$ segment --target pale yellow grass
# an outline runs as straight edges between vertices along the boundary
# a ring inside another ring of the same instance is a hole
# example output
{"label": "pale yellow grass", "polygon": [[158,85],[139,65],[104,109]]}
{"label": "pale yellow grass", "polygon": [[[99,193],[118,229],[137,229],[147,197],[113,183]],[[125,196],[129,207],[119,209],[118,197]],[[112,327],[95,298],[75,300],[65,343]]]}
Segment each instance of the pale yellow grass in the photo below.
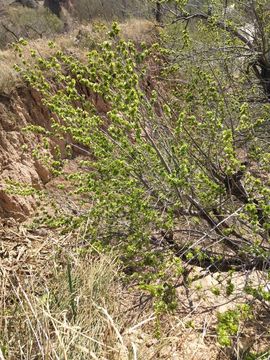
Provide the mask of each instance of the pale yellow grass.
{"label": "pale yellow grass", "polygon": [[84,232],[59,235],[45,228],[29,232],[25,227],[11,224],[8,228],[2,227],[0,244],[4,256],[0,263],[0,356],[1,360],[63,359],[72,360],[82,359],[117,360],[153,360],[157,359],[198,360],[207,360],[216,359],[218,350],[213,341],[211,346],[207,343],[204,329],[197,328],[196,330],[186,327],[189,315],[165,315],[160,318],[160,337],[155,336],[158,326],[157,317],[149,303],[146,308],[139,306],[139,293],[136,288],[124,285],[122,275],[118,265],[116,253],[104,254],[94,250],[89,239],[84,238]]}
{"label": "pale yellow grass", "polygon": [[134,19],[130,19],[125,22],[121,24],[121,28],[122,34],[124,38],[129,39],[135,42],[145,42],[149,43],[155,40],[155,39],[158,34],[158,27],[152,22],[144,19],[140,19],[132,18]]}
{"label": "pale yellow grass", "polygon": [[11,91],[16,85],[19,81],[18,77],[15,71],[10,64],[6,62],[1,59],[1,53],[0,55],[0,65],[1,63],[0,70],[0,94],[7,94],[11,92]]}

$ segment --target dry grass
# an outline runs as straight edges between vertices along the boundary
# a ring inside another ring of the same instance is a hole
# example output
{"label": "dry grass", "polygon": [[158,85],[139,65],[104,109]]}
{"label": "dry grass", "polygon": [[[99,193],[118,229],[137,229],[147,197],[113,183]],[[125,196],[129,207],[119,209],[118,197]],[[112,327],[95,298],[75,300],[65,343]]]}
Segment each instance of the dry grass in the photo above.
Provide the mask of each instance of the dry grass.
{"label": "dry grass", "polygon": [[18,77],[15,71],[10,65],[10,64],[1,61],[1,55],[0,57],[1,66],[0,69],[0,94],[3,93],[7,94],[11,92],[19,81]]}
{"label": "dry grass", "polygon": [[3,227],[1,232],[0,289],[0,320],[0,360],[22,359],[26,360],[39,359],[96,359],[121,360],[182,359],[207,360],[216,358],[217,347],[212,345],[210,358],[205,335],[202,329],[195,330],[186,327],[186,323],[189,319],[188,315],[184,316],[165,315],[161,320],[161,336],[156,339],[157,319],[150,306],[145,308],[138,307],[139,293],[124,286],[121,279],[122,277],[113,254],[93,254],[91,247],[87,246],[83,239],[83,233],[77,234],[73,233],[63,236],[59,236],[45,229],[30,232],[23,226],[8,223],[8,227]]}
{"label": "dry grass", "polygon": [[[16,72],[13,68],[14,65],[21,62],[21,60],[15,52],[12,47],[10,47],[4,50],[0,50],[0,61],[1,65],[0,70],[0,92],[7,94],[14,90],[16,86],[22,84],[22,79],[19,78]],[[36,51],[38,55],[48,57],[53,54],[56,50],[49,46],[49,40],[43,39],[33,39],[28,42],[29,45],[23,54],[23,59],[29,64],[34,64],[35,60],[31,55],[29,49]],[[74,53],[77,52],[74,41],[74,37],[71,35],[59,35],[55,40],[59,48],[63,50],[69,49],[70,52],[74,51]]]}
{"label": "dry grass", "polygon": [[139,19],[133,18],[121,24],[121,28],[122,34],[125,39],[128,39],[133,41],[136,43],[144,41],[144,42],[149,43],[153,42],[156,38],[158,34],[158,28],[153,22],[143,19]]}
{"label": "dry grass", "polygon": [[[89,254],[87,250],[78,251],[69,243],[75,234],[70,234],[56,242],[55,238],[43,238],[44,242],[43,247],[39,245],[40,236],[32,236],[31,247],[24,246],[22,241],[17,254],[13,257],[11,247],[8,254],[9,260],[1,262],[1,330],[0,334],[2,359],[64,359],[101,358],[106,354],[112,359],[127,359],[128,350],[123,340],[119,330],[123,324],[124,318],[119,317],[121,304],[118,297],[122,292],[118,277],[117,267],[113,257],[101,254],[94,257]],[[26,239],[31,234],[25,233]]]}
{"label": "dry grass", "polygon": [[[208,275],[205,279],[192,283],[188,290],[181,286],[177,291],[179,307],[175,314],[165,314],[158,318],[150,303],[135,286],[126,285],[117,262],[117,254],[114,250],[109,254],[100,253],[85,236],[83,229],[62,235],[45,227],[30,229],[13,221],[2,221],[0,232],[0,360],[66,359],[71,360],[88,359],[111,360],[229,360],[233,359],[246,360],[244,350],[249,348],[258,353],[269,349],[269,336],[267,332],[269,316],[259,314],[249,323],[245,324],[244,334],[239,334],[232,347],[226,351],[216,345],[216,312],[233,308],[234,300],[229,305],[222,292],[218,297],[211,292],[213,285],[217,286],[216,276]],[[237,291],[241,292],[245,275],[241,276],[236,274]],[[201,269],[193,269],[194,276]]]}
{"label": "dry grass", "polygon": [[[226,353],[216,345],[216,337],[214,332],[215,318],[212,312],[201,313],[202,307],[197,307],[193,310],[189,309],[187,298],[183,291],[179,291],[179,311],[175,314],[165,314],[158,320],[149,303],[145,306],[138,306],[141,294],[135,288],[123,285],[122,276],[117,263],[115,254],[101,254],[85,241],[83,231],[62,236],[45,228],[27,230],[25,226],[10,222],[0,230],[1,239],[0,280],[0,360],[60,359],[75,360],[83,359],[116,360],[153,360],[157,359],[170,360],[230,360],[233,353]],[[209,302],[212,294],[208,293]],[[161,332],[156,338],[157,330]]]}
{"label": "dry grass", "polygon": [[[111,27],[111,22],[107,21],[103,19],[96,18],[89,24],[85,25],[81,25],[77,27],[70,33],[70,37],[74,39],[74,43],[75,43],[77,47],[87,50],[94,48],[98,45],[97,44],[107,39],[107,33]],[[127,40],[131,40],[138,44],[142,42],[152,43],[156,40],[158,33],[158,28],[153,22],[143,19],[132,18],[120,23],[121,32],[120,35],[123,39]]]}

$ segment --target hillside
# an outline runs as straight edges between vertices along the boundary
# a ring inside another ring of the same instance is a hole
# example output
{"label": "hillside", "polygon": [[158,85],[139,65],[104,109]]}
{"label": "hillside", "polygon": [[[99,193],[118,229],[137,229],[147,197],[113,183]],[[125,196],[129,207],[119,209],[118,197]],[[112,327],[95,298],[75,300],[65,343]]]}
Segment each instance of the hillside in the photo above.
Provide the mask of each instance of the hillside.
{"label": "hillside", "polygon": [[270,170],[269,133],[270,64],[268,57],[270,13],[266,2],[256,1],[225,3],[217,0],[210,6],[204,1],[127,2],[100,2],[81,0],[71,8],[62,6],[59,18],[41,4],[37,9],[3,4],[0,20],[0,248],[0,360],[26,359],[176,360],[267,360],[270,354],[269,301]]}
{"label": "hillside", "polygon": [[[171,315],[164,315],[161,338],[155,338],[156,324],[156,317],[151,308],[148,297],[143,296],[132,284],[127,287],[119,281],[120,273],[119,266],[116,261],[117,251],[106,254],[92,254],[84,238],[83,230],[75,229],[62,234],[60,229],[54,229],[43,221],[48,214],[69,215],[79,209],[77,199],[60,188],[67,181],[61,175],[57,176],[41,159],[37,159],[33,154],[42,141],[42,135],[26,131],[25,128],[34,125],[50,130],[50,113],[42,103],[39,94],[14,77],[11,86],[3,91],[0,99],[1,107],[1,153],[0,162],[1,190],[0,194],[1,240],[1,303],[3,311],[1,317],[1,355],[3,359],[31,358],[38,351],[38,359],[46,354],[56,354],[73,359],[79,358],[92,359],[127,359],[130,352],[134,354],[134,358],[186,359],[191,357],[198,359],[209,359],[209,343],[214,360],[219,350],[211,340],[197,335],[193,328],[185,325],[193,321],[187,310],[184,322]],[[78,318],[75,326],[72,316],[63,314],[65,306],[69,308],[72,295],[69,283],[69,261],[72,261],[72,274],[84,284],[76,296],[81,305],[76,311]],[[72,173],[79,168],[79,161],[84,158],[84,153],[79,151],[74,153],[71,160],[65,153],[66,140],[51,140],[49,148],[50,155],[54,156],[54,148],[60,145],[62,152],[61,159],[66,160],[65,171]],[[149,23],[132,22],[123,26],[123,30],[132,35],[135,39],[149,36]],[[15,59],[10,51],[2,53],[3,59]],[[32,336],[38,338],[38,348],[31,346]],[[212,286],[211,276],[205,283]],[[184,301],[185,295],[180,291],[179,296]],[[36,42],[31,45],[37,48],[41,45]],[[59,38],[60,44],[65,43],[65,39]],[[102,110],[102,105],[97,102],[96,106]],[[59,297],[56,303],[51,297]],[[93,320],[89,319],[89,313],[93,314]],[[55,339],[55,331],[61,332]],[[45,48],[46,57],[50,50]],[[146,34],[141,33],[144,27]]]}

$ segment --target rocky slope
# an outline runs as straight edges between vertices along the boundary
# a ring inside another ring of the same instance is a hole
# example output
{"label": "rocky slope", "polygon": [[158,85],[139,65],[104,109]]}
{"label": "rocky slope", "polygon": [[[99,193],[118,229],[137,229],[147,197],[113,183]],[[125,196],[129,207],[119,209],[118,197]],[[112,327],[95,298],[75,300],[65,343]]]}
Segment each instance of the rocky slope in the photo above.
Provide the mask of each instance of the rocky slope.
{"label": "rocky slope", "polygon": [[[38,190],[42,189],[49,180],[51,176],[50,172],[43,163],[43,162],[33,157],[32,153],[41,139],[40,135],[22,131],[29,124],[39,125],[49,129],[49,122],[50,114],[42,105],[39,96],[35,91],[20,87],[15,90],[9,95],[0,95],[0,217],[13,217],[17,219],[23,219],[29,215],[35,208],[35,201],[34,196],[26,196],[10,193],[10,185],[17,185],[21,184],[23,189],[29,186]],[[51,149],[55,145],[51,142]]]}

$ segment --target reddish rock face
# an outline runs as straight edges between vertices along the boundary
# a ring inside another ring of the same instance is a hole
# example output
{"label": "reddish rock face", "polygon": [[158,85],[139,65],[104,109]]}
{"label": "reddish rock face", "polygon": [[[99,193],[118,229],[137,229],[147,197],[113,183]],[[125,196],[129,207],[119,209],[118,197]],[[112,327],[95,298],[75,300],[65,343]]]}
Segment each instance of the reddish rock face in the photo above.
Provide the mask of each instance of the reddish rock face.
{"label": "reddish rock face", "polygon": [[[22,188],[29,186],[37,190],[42,190],[52,177],[51,172],[42,160],[33,156],[33,152],[42,142],[42,138],[40,135],[26,132],[21,129],[29,125],[39,125],[49,130],[51,113],[42,105],[40,96],[36,91],[21,87],[8,96],[0,95],[0,219],[11,217],[18,219],[23,220],[33,212],[37,206],[35,198],[31,195],[27,196],[16,194],[9,191],[9,185],[14,183],[21,184]],[[59,146],[60,152],[65,151],[65,141],[50,142],[49,147],[50,154],[56,145]]]}

